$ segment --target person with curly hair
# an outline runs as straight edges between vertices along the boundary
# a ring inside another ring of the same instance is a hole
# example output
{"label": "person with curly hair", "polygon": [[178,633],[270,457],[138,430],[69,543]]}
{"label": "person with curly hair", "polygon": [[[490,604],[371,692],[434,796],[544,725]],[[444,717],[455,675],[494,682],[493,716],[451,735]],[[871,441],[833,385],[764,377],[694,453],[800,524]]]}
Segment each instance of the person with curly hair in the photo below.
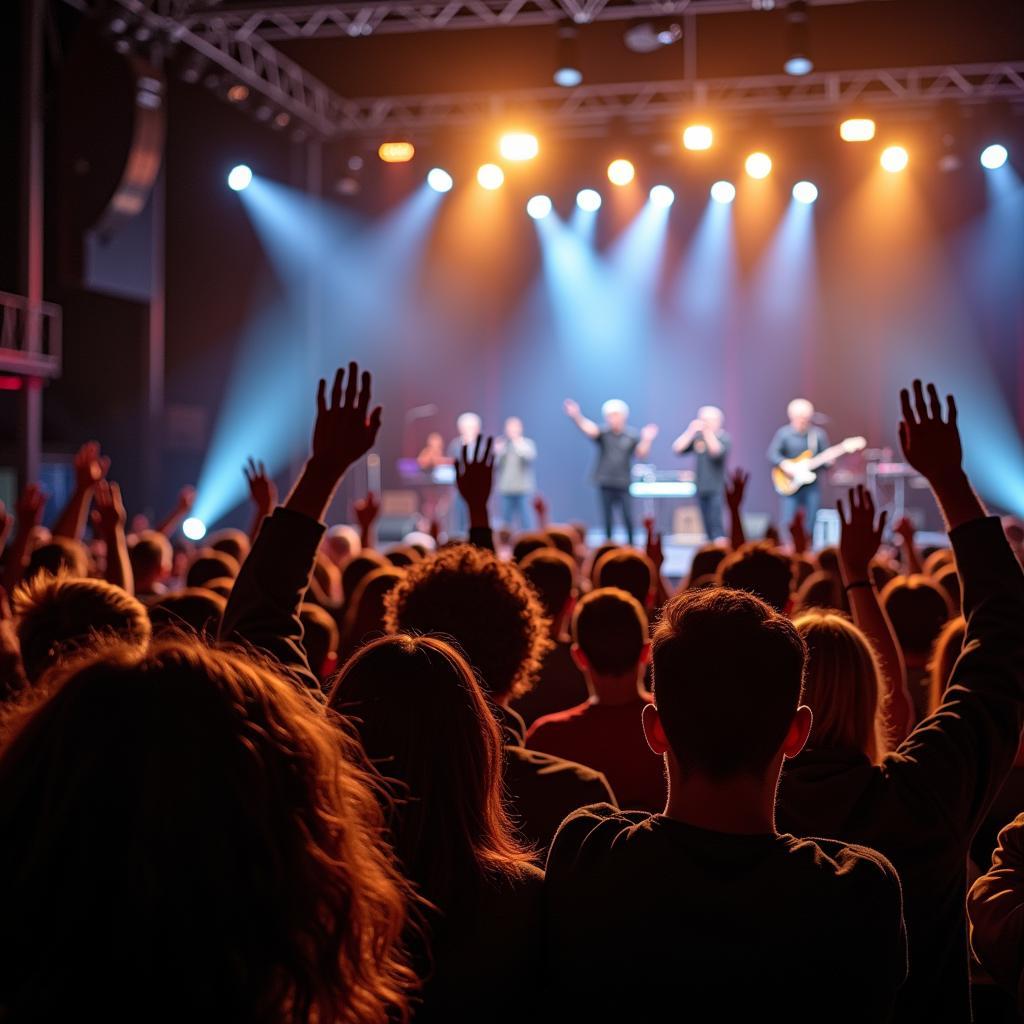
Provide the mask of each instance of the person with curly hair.
{"label": "person with curly hair", "polygon": [[408,1019],[408,995],[417,982],[401,948],[409,895],[390,852],[380,838],[384,820],[353,741],[342,736],[323,709],[285,677],[243,655],[213,649],[194,639],[157,642],[149,652],[123,642],[56,666],[5,719],[0,746],[0,1016],[5,1020],[102,1020],[108,1022],[246,1021],[252,1024],[377,1024]]}

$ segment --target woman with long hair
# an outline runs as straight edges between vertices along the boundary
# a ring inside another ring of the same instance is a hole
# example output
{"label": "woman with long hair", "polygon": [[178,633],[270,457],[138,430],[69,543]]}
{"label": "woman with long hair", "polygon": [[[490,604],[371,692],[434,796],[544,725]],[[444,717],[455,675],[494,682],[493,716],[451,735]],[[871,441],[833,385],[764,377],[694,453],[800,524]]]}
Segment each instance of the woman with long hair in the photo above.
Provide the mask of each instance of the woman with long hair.
{"label": "woman with long hair", "polygon": [[259,1024],[381,1024],[408,1016],[408,992],[417,984],[400,946],[406,923],[407,887],[381,837],[383,817],[355,745],[332,724],[327,713],[291,681],[241,655],[210,649],[197,639],[157,642],[148,653],[122,643],[51,670],[23,703],[7,714],[0,743],[0,1018],[6,1021],[91,1019],[109,1021],[244,1021]]}
{"label": "woman with long hair", "polygon": [[[539,972],[540,889],[543,876],[531,854],[517,841],[502,798],[502,735],[469,664],[450,644],[436,637],[401,634],[375,640],[360,649],[343,668],[329,696],[330,707],[352,723],[369,758],[389,782],[391,840],[401,865],[431,906],[426,915],[426,941],[419,944],[418,959],[426,980],[424,999],[416,1020],[479,1020],[526,1019]],[[503,1002],[500,994],[513,992],[516,998]]]}

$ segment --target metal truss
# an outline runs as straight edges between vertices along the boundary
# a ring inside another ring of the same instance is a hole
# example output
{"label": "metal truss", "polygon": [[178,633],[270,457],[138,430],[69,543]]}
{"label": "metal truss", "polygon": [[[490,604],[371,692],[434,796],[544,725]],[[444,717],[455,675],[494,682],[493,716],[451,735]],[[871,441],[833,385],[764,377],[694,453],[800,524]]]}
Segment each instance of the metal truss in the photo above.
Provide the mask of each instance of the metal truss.
{"label": "metal truss", "polygon": [[[604,20],[701,15],[768,10],[785,3],[781,0],[704,0],[436,0],[380,0],[376,4],[359,0],[339,0],[309,4],[260,3],[216,5],[182,14],[182,21],[192,29],[235,32],[239,37],[258,36],[266,40],[505,27],[545,25],[567,20],[581,24]],[[864,0],[809,0],[813,5],[855,4]],[[169,0],[180,9],[197,8],[195,0]]]}
{"label": "metal truss", "polygon": [[375,135],[414,134],[444,127],[469,127],[509,115],[538,127],[572,127],[603,126],[620,119],[636,126],[690,114],[705,107],[715,112],[747,112],[778,116],[829,112],[861,106],[868,111],[884,106],[923,107],[943,102],[974,103],[995,100],[1024,101],[1024,63],[1011,62],[814,73],[800,78],[780,75],[670,81],[584,85],[568,91],[555,87],[499,93],[466,93],[368,98],[350,102],[337,135]]}
{"label": "metal truss", "polygon": [[[25,376],[52,378],[60,376],[62,357],[62,317],[60,305],[42,301],[34,306],[24,296],[0,292],[0,372]],[[34,333],[38,339],[38,349],[34,349],[28,339]],[[30,321],[36,317],[36,324]]]}

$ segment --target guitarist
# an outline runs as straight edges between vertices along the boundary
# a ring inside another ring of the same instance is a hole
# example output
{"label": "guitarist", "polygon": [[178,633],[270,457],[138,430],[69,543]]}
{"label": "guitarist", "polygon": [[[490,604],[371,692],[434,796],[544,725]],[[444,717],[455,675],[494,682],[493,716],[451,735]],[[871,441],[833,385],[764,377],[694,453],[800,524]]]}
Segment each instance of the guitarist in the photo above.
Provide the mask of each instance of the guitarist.
{"label": "guitarist", "polygon": [[[767,453],[769,461],[788,475],[787,462],[808,451],[814,456],[829,446],[829,440],[825,431],[812,423],[815,411],[813,404],[806,399],[798,398],[791,401],[787,407],[788,424],[782,427],[775,433]],[[820,502],[820,487],[817,478],[814,482],[804,485],[795,493],[781,498],[782,524],[790,524],[798,509],[803,509],[805,522],[808,530],[812,535],[815,518]]]}

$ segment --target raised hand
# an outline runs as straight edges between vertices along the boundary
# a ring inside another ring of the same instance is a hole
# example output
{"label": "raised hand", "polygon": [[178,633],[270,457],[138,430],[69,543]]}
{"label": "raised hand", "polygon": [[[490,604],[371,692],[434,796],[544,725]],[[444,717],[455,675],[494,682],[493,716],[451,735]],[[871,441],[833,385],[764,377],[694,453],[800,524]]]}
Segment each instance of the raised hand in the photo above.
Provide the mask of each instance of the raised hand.
{"label": "raised hand", "polygon": [[14,524],[14,517],[6,512],[6,505],[0,500],[0,550],[2,550]]}
{"label": "raised hand", "polygon": [[657,437],[659,430],[658,425],[651,423],[644,426],[641,430],[641,439],[648,442],[652,442]]}
{"label": "raised hand", "polygon": [[190,485],[185,485],[179,492],[174,508],[174,513],[179,516],[187,516],[192,510],[194,506],[197,492],[195,487]]}
{"label": "raised hand", "polygon": [[251,498],[259,512],[263,515],[268,515],[277,503],[277,488],[272,478],[268,475],[265,465],[262,461],[257,462],[250,456],[243,470],[248,485]]}
{"label": "raised hand", "polygon": [[848,496],[849,515],[842,499],[837,500],[837,509],[841,524],[839,552],[842,571],[847,583],[867,579],[869,565],[880,546],[887,518],[887,512],[883,510],[876,520],[874,502],[871,493],[861,485],[850,489]]}
{"label": "raised hand", "polygon": [[908,389],[901,389],[900,396],[903,418],[899,425],[900,441],[906,460],[930,482],[955,477],[961,473],[962,447],[957,422],[957,407],[952,395],[947,395],[947,415],[944,421],[941,402],[934,384],[927,384],[927,400],[922,382],[916,379],[913,383],[913,404]]}
{"label": "raised hand", "polygon": [[655,530],[655,518],[647,517],[642,521],[646,531],[646,554],[652,563],[656,571],[660,571],[664,558],[661,534]]}
{"label": "raised hand", "polygon": [[471,526],[488,526],[487,507],[492,487],[494,458],[492,450],[493,438],[488,437],[483,448],[481,448],[484,438],[478,435],[472,453],[467,446],[463,446],[461,457],[455,463],[457,488],[469,508]]}
{"label": "raised hand", "polygon": [[745,489],[749,480],[749,473],[738,467],[729,475],[725,487],[725,496],[728,507],[734,512],[738,512],[742,504],[745,493]]}
{"label": "raised hand", "polygon": [[77,490],[83,491],[92,487],[105,478],[110,466],[110,458],[101,455],[100,446],[97,442],[91,441],[81,446],[74,460],[74,466]]}
{"label": "raised hand", "polygon": [[370,412],[371,380],[370,372],[363,372],[360,380],[358,365],[354,361],[349,363],[346,382],[344,369],[338,367],[328,399],[326,380],[320,379],[317,396],[317,416],[313,434],[311,462],[321,471],[340,479],[346,470],[373,446],[381,424],[381,409],[378,405]]}
{"label": "raised hand", "polygon": [[41,524],[46,503],[48,498],[39,485],[33,483],[26,486],[19,496],[15,506],[18,532],[27,535],[32,529]]}
{"label": "raised hand", "polygon": [[353,509],[356,519],[363,531],[368,530],[377,519],[381,509],[381,504],[379,499],[372,491],[368,491],[365,497],[354,502]]}
{"label": "raised hand", "polygon": [[546,499],[539,492],[534,495],[532,502],[532,507],[535,513],[539,525],[543,527],[547,523],[549,508]]}
{"label": "raised hand", "polygon": [[809,539],[806,530],[806,513],[804,509],[798,507],[795,512],[793,518],[789,524],[789,530],[792,541],[794,553],[798,554],[802,554],[806,552],[809,546]]}
{"label": "raised hand", "polygon": [[563,408],[565,412],[570,418],[575,419],[580,416],[581,412],[579,404],[576,401],[566,398],[563,403]]}
{"label": "raised hand", "polygon": [[119,530],[123,531],[127,520],[127,516],[118,484],[101,480],[96,483],[91,518],[94,529],[100,537],[107,538],[113,536]]}

